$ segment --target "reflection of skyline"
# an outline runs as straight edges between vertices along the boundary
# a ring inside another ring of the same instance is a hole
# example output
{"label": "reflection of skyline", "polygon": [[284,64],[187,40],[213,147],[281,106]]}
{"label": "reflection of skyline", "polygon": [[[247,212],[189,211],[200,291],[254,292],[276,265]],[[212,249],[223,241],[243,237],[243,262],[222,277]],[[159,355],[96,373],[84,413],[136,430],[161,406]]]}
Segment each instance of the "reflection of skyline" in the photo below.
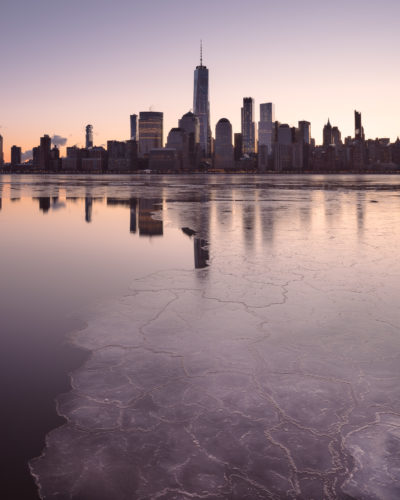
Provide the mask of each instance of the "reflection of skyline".
{"label": "reflection of skyline", "polygon": [[203,239],[199,238],[193,238],[194,246],[194,255],[195,269],[199,269],[207,267],[207,262],[209,259],[209,252],[207,246],[207,241]]}

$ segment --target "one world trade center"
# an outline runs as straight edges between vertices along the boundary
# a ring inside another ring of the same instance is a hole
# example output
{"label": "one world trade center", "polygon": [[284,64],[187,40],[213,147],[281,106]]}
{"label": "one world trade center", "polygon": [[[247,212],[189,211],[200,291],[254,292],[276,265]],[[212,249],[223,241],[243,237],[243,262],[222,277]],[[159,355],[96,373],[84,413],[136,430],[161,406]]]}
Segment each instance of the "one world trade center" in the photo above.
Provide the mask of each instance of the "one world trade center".
{"label": "one world trade center", "polygon": [[207,67],[203,66],[202,57],[202,44],[200,47],[200,65],[195,68],[194,75],[194,89],[193,112],[199,118],[200,130],[200,147],[203,157],[208,158],[211,154],[211,140],[210,117],[209,92],[209,75]]}

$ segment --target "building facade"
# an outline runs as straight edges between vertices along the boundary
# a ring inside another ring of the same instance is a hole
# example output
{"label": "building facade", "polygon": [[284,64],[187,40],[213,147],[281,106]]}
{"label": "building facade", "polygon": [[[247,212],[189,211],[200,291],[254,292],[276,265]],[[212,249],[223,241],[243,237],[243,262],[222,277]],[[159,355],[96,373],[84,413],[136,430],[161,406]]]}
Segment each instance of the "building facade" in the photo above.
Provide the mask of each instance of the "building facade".
{"label": "building facade", "polygon": [[272,154],[273,134],[273,124],[275,120],[275,108],[273,103],[261,103],[260,106],[260,118],[258,126],[258,142],[259,146],[263,145],[267,146],[268,154]]}
{"label": "building facade", "polygon": [[139,150],[140,156],[148,156],[151,150],[157,148],[162,148],[163,144],[163,112],[156,112],[150,111],[148,112],[140,112],[139,117]]}
{"label": "building facade", "polygon": [[211,151],[211,139],[210,116],[209,91],[209,72],[207,67],[202,64],[202,54],[201,52],[200,65],[195,68],[194,75],[194,86],[193,109],[194,114],[198,117],[200,128],[200,141],[199,139],[201,155],[205,158],[210,157]]}
{"label": "building facade", "polygon": [[228,119],[223,118],[218,121],[216,126],[215,137],[214,164],[215,168],[219,168],[226,169],[233,168],[234,164],[234,153],[232,141],[232,126]]}
{"label": "building facade", "polygon": [[86,130],[85,137],[85,145],[86,149],[89,149],[93,147],[93,126],[89,124],[86,127],[85,132]]}
{"label": "building facade", "polygon": [[243,154],[252,154],[256,152],[256,133],[254,117],[254,99],[250,97],[244,97],[243,100],[243,106],[241,109],[241,129],[243,144]]}

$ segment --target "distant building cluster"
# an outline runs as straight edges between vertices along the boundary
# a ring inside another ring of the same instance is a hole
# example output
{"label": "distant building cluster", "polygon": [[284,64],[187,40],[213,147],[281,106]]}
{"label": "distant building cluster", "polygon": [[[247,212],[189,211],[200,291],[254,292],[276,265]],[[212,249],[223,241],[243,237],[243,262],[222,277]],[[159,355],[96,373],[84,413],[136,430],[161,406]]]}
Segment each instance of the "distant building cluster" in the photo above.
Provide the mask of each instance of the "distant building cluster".
{"label": "distant building cluster", "polygon": [[66,158],[61,158],[57,145],[52,146],[52,140],[47,134],[40,138],[40,145],[32,149],[32,158],[23,164],[21,148],[14,145],[11,149],[11,163],[4,164],[3,139],[0,134],[0,168],[4,171],[14,171],[120,173],[147,170],[154,172],[220,172],[298,173],[395,172],[400,171],[400,139],[391,144],[389,138],[366,139],[360,112],[354,111],[354,136],[343,139],[338,126],[332,126],[329,119],[323,129],[323,143],[317,147],[311,133],[311,124],[307,120],[299,121],[297,127],[276,121],[274,103],[260,103],[258,124],[255,119],[255,103],[253,97],[244,97],[241,112],[241,132],[233,134],[232,126],[227,118],[221,118],[216,125],[214,138],[210,126],[209,71],[203,62],[201,47],[200,62],[194,72],[193,108],[178,121],[178,126],[170,130],[164,144],[163,112],[145,111],[130,115],[130,138],[125,141],[107,140],[107,147],[93,145],[93,125],[88,124],[85,129],[85,147],[66,147]]}

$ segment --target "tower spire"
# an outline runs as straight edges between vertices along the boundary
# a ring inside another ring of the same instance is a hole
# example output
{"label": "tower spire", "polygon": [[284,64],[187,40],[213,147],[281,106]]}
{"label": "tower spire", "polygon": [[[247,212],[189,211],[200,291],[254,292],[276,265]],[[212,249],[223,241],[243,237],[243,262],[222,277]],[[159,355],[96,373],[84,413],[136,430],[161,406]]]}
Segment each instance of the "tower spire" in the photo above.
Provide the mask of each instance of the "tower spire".
{"label": "tower spire", "polygon": [[203,66],[202,61],[203,60],[202,55],[202,40],[200,40],[200,66]]}

